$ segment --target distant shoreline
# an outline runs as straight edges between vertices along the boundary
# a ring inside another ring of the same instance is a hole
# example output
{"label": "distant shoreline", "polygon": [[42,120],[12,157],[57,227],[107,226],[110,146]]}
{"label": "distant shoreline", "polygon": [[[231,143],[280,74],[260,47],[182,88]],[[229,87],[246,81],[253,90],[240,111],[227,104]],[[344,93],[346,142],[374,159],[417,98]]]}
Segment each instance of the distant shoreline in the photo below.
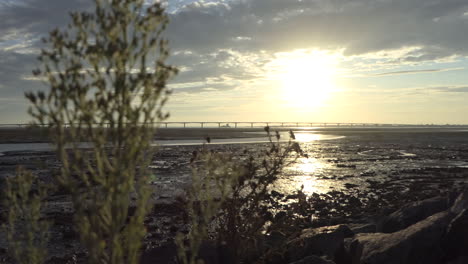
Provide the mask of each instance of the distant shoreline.
{"label": "distant shoreline", "polygon": [[[428,133],[442,133],[465,134],[468,136],[468,127],[272,127],[270,131],[288,131],[290,130],[298,132],[302,131],[315,132],[322,134],[328,134],[348,136],[371,135],[373,136],[387,134]],[[228,128],[224,127],[218,128],[197,128],[190,127],[186,128],[158,128],[154,140],[181,140],[204,139],[208,138],[215,139],[242,138],[246,138],[265,137],[266,133],[264,128]],[[0,144],[29,143],[48,143],[50,141],[47,135],[47,130],[43,128],[0,128]]]}

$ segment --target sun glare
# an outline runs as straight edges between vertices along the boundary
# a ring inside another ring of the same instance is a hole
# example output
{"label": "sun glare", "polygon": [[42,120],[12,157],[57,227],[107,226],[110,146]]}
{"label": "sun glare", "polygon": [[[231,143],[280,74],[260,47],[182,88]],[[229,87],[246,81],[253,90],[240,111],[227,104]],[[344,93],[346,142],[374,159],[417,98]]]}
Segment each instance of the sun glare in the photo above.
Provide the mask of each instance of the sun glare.
{"label": "sun glare", "polygon": [[336,57],[325,52],[315,51],[313,52],[302,52],[284,53],[279,56],[276,62],[278,73],[277,77],[281,81],[283,89],[283,98],[293,105],[300,107],[304,107],[311,108],[323,105],[328,99],[335,86],[334,81],[337,69],[336,68],[337,61]]}

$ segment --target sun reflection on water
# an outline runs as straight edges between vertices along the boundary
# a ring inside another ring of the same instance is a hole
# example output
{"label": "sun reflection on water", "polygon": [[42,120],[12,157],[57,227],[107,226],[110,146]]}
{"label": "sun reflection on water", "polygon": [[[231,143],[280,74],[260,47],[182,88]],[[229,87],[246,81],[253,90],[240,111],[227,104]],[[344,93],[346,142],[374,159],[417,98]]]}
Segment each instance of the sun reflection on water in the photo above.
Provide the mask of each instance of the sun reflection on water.
{"label": "sun reflection on water", "polygon": [[297,133],[296,131],[295,136],[296,140],[300,142],[309,142],[316,141],[321,139],[321,135],[320,134],[308,133]]}
{"label": "sun reflection on water", "polygon": [[[323,168],[324,164],[318,160],[314,158],[300,158],[297,162],[293,168],[297,171],[298,174],[295,178],[295,184],[294,188],[297,189],[303,188],[304,193],[309,195],[313,193],[322,192],[321,186],[317,184],[317,178],[316,176],[319,170]],[[302,134],[307,135],[314,136],[313,134]],[[313,138],[312,136],[308,138]]]}
{"label": "sun reflection on water", "polygon": [[298,159],[296,164],[293,167],[294,169],[303,174],[305,174],[310,175],[314,173],[319,169],[323,167],[321,162],[314,158],[301,158],[299,159]]}
{"label": "sun reflection on water", "polygon": [[[303,157],[298,159],[291,165],[284,169],[282,177],[277,181],[273,188],[284,194],[294,194],[302,188],[302,191],[307,195],[311,195],[314,193],[322,194],[328,192],[332,189],[339,189],[340,187],[337,181],[331,177],[335,169],[333,164],[322,159],[309,156],[308,158]],[[322,134],[309,131],[294,131],[295,139],[307,153],[312,154],[317,147],[322,145],[324,140],[339,140],[345,136]],[[282,132],[282,138],[289,136],[288,132]]]}
{"label": "sun reflection on water", "polygon": [[292,194],[301,189],[302,186],[303,191],[306,195],[310,195],[313,193],[326,193],[329,189],[329,184],[326,184],[326,182],[318,180],[318,176],[322,174],[322,170],[326,167],[326,164],[319,160],[315,158],[309,157],[311,158],[301,158],[296,161],[296,163],[285,169],[284,173],[285,173],[284,177],[278,180],[277,185],[276,183],[275,188],[284,193]]}

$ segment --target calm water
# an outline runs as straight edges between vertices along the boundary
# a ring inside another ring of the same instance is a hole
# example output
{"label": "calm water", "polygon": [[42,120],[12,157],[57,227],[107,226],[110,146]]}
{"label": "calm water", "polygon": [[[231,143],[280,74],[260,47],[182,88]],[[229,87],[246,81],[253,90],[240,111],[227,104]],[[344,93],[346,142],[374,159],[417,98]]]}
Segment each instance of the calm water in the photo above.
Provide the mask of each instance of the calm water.
{"label": "calm water", "polygon": [[[48,143],[13,143],[11,144],[0,144],[0,155],[5,152],[12,151],[46,151],[53,150],[53,145]],[[242,138],[220,139],[212,139],[210,144],[237,144],[260,143],[264,143],[268,142],[268,137],[253,137],[251,138]],[[321,140],[330,140],[334,139],[343,138],[343,136],[326,135],[310,132],[306,132],[298,131],[296,134],[296,140],[299,142],[307,142]],[[154,143],[155,146],[159,145],[162,146],[176,146],[199,145],[206,143],[206,141],[202,139],[185,139],[183,140],[156,140]],[[288,137],[287,133],[282,132],[281,135],[283,141],[287,141]],[[83,143],[83,147],[88,147],[91,145]]]}

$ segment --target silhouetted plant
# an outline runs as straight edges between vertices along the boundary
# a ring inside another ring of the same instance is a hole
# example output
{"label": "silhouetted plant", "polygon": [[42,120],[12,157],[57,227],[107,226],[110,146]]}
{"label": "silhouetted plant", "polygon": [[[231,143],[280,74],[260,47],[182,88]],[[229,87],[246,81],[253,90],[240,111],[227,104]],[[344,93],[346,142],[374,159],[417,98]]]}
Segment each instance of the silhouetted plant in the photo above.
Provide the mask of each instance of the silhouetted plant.
{"label": "silhouetted plant", "polygon": [[188,204],[191,228],[185,242],[182,234],[178,235],[179,256],[184,263],[192,264],[201,262],[197,255],[203,241],[214,239],[219,254],[235,263],[252,263],[256,261],[261,261],[261,254],[267,252],[265,244],[265,236],[274,231],[274,211],[278,209],[278,202],[272,194],[274,184],[284,168],[295,162],[296,158],[300,156],[306,156],[302,151],[298,143],[293,141],[295,135],[291,132],[291,139],[286,143],[280,142],[280,134],[276,132],[275,137],[271,135],[268,126],[266,131],[270,140],[269,148],[260,153],[244,153],[246,157],[242,158],[237,157],[230,153],[214,153],[205,149],[195,155],[192,162],[194,165],[192,183],[188,198]]}
{"label": "silhouetted plant", "polygon": [[44,42],[51,47],[42,51],[39,59],[41,66],[32,73],[44,79],[50,87],[49,91],[30,92],[25,95],[33,105],[29,111],[37,124],[49,126],[52,139],[62,165],[60,171],[56,176],[57,183],[71,194],[75,213],[75,224],[82,242],[89,254],[89,263],[137,263],[142,239],[145,234],[143,219],[148,211],[149,188],[147,166],[152,156],[153,124],[169,116],[162,109],[169,93],[165,82],[178,71],[164,62],[168,56],[167,41],[161,37],[168,21],[160,2],[149,5],[143,0],[95,0],[95,9],[91,12],[71,12],[72,21],[65,30],[55,29]]}
{"label": "silhouetted plant", "polygon": [[[7,209],[7,223],[4,227],[7,233],[8,251],[17,264],[39,264],[44,263],[47,255],[46,245],[48,238],[48,231],[49,225],[41,216],[41,209],[44,207],[43,200],[46,196],[46,189],[44,185],[39,183],[34,175],[31,172],[19,167],[15,176],[7,179],[4,196],[4,204]],[[37,184],[34,189],[33,184]]]}

